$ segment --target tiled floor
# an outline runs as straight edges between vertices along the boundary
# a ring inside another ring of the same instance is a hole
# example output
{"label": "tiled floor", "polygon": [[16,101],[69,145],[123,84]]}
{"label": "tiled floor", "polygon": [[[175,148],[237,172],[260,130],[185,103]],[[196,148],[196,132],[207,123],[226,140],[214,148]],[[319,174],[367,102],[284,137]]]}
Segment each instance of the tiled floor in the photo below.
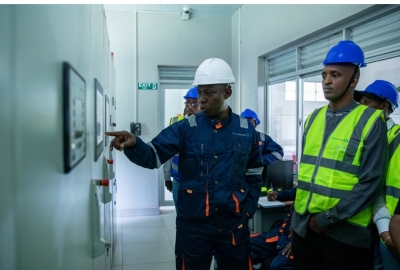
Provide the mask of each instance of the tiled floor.
{"label": "tiled floor", "polygon": [[[155,270],[175,270],[175,255],[174,250],[176,233],[175,226],[176,213],[174,207],[162,207],[159,216],[117,217],[117,232],[116,245],[114,253],[112,270],[146,270],[150,269]],[[212,264],[210,269],[214,269]]]}

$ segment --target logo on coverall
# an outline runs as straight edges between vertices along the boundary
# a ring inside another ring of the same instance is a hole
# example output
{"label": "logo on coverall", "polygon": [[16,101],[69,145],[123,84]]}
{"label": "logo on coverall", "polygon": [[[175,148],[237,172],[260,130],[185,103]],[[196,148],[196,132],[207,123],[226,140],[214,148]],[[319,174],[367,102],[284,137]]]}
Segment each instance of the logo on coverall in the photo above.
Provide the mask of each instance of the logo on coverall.
{"label": "logo on coverall", "polygon": [[234,135],[245,137],[249,137],[249,133],[244,134],[232,132],[233,136]]}

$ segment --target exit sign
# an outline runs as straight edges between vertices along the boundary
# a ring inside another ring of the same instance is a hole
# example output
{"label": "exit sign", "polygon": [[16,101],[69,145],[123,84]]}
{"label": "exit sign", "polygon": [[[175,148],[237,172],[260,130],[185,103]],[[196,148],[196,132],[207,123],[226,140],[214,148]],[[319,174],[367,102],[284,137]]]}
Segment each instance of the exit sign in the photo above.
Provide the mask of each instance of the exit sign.
{"label": "exit sign", "polygon": [[138,89],[141,90],[157,90],[158,88],[158,83],[138,83]]}

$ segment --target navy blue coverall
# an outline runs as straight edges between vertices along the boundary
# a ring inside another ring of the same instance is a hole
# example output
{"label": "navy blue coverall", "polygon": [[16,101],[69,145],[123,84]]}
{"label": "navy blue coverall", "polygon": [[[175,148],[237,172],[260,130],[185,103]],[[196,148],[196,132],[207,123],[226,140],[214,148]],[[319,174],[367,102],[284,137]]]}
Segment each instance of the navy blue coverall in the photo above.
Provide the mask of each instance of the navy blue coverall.
{"label": "navy blue coverall", "polygon": [[277,161],[282,160],[282,159],[284,155],[282,147],[277,143],[269,136],[266,134],[259,132],[257,132],[259,137],[259,142],[260,150],[262,157],[262,161],[264,165],[265,166],[269,165]]}
{"label": "navy blue coverall", "polygon": [[[289,237],[290,233],[291,221],[291,214],[289,214],[283,221],[280,227],[271,230],[260,234],[255,234],[251,235],[251,252],[254,265],[261,262],[268,257],[273,256],[275,257],[271,263],[269,267],[270,270],[285,269],[294,269],[294,263],[291,255],[289,258],[282,254],[284,248],[293,240]],[[291,189],[283,191],[278,191],[278,200],[283,201],[293,201],[295,198],[296,188]]]}
{"label": "navy blue coverall", "polygon": [[176,224],[177,230],[175,251],[176,257],[176,269],[190,270],[194,269],[209,270],[214,248],[218,259],[218,270],[232,269],[245,270],[252,268],[250,253],[250,236],[248,228],[248,219],[254,215],[257,207],[262,183],[261,174],[263,169],[257,135],[254,126],[245,119],[233,113],[229,107],[230,116],[220,122],[209,117],[200,112],[174,124],[166,128],[150,142],[146,145],[138,136],[136,146],[132,148],[127,148],[123,151],[130,160],[140,166],[151,169],[158,168],[166,161],[179,152],[180,189],[178,195],[178,212]]}

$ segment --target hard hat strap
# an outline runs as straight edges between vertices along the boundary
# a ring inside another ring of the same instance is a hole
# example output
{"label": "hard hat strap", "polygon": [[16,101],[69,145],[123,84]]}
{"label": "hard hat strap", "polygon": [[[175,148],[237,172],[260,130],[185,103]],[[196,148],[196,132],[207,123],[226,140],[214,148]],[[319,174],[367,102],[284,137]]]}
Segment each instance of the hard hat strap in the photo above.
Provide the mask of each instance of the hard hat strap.
{"label": "hard hat strap", "polygon": [[352,76],[345,90],[339,97],[334,100],[331,100],[334,102],[340,99],[345,95],[349,88],[357,73],[359,69],[360,68],[356,65],[355,64],[355,68]]}

